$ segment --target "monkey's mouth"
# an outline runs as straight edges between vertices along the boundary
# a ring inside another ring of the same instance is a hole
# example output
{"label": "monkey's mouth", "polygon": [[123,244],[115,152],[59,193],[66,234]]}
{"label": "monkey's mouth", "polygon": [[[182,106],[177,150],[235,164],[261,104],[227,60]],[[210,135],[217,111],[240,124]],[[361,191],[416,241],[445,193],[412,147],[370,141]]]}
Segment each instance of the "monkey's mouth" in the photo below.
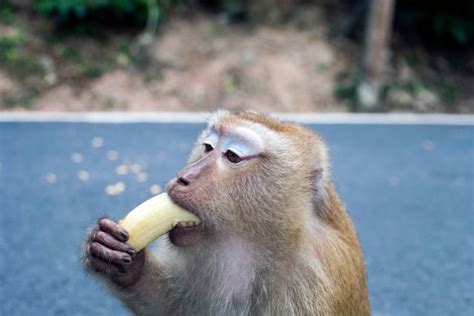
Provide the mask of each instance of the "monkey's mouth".
{"label": "monkey's mouth", "polygon": [[169,233],[169,238],[171,242],[176,246],[182,247],[189,246],[197,242],[200,238],[202,234],[203,230],[202,218],[198,215],[194,208],[187,205],[186,200],[181,197],[176,191],[172,190],[168,190],[169,196],[174,203],[192,213],[201,219],[201,223],[197,224],[190,222],[179,222]]}
{"label": "monkey's mouth", "polygon": [[202,225],[200,224],[194,225],[188,222],[189,223],[178,223],[177,226],[172,229],[169,233],[169,238],[171,242],[176,246],[182,247],[189,246],[193,245],[194,243],[198,242],[202,234]]}

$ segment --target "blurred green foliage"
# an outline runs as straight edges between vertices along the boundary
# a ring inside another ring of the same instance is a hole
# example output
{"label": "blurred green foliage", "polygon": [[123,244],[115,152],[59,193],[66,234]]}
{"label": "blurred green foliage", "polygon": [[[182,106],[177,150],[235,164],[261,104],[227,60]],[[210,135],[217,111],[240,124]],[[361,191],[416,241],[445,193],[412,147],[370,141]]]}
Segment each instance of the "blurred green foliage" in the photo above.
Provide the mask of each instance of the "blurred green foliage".
{"label": "blurred green foliage", "polygon": [[39,93],[38,84],[38,78],[44,77],[45,72],[42,66],[38,61],[36,56],[25,50],[24,47],[28,39],[24,31],[19,27],[15,26],[11,26],[8,30],[0,35],[0,67],[5,71],[15,80],[22,81],[31,83],[29,89],[21,90],[17,95],[8,95],[3,98],[3,103],[7,108],[19,105],[26,107],[30,106],[30,101]]}
{"label": "blurred green foliage", "polygon": [[[403,37],[412,37],[417,36],[416,40],[420,40],[432,46],[459,45],[464,46],[474,42],[474,0],[458,0],[454,2],[442,0],[396,0],[395,29]],[[244,0],[116,0],[35,0],[38,11],[43,14],[56,14],[62,22],[69,22],[84,19],[94,20],[107,23],[113,20],[125,20],[143,23],[147,20],[150,8],[158,9],[159,18],[163,18],[168,8],[184,4],[198,4],[222,12],[231,18],[244,16],[248,14],[249,2]],[[10,14],[8,10],[0,11],[0,18],[8,19]],[[344,0],[355,5],[362,2],[368,3],[368,0]],[[260,17],[251,17],[256,20]]]}
{"label": "blurred green foliage", "polygon": [[231,17],[237,17],[240,15],[244,14],[244,13],[246,9],[246,5],[244,0],[220,0],[220,8],[223,12]]}
{"label": "blurred green foliage", "polygon": [[408,0],[399,0],[396,2],[395,25],[395,30],[401,32],[402,37],[417,37],[413,40],[421,40],[429,46],[438,47],[461,46],[465,46],[474,44],[474,0],[459,0],[455,1],[437,0],[420,0],[416,1]]}
{"label": "blurred green foliage", "polygon": [[166,9],[172,5],[182,2],[178,0],[36,0],[36,6],[39,12],[43,14],[57,14],[62,21],[90,18],[99,20],[103,19],[106,21],[112,19],[116,19],[131,18],[136,21],[142,22],[146,20],[149,7],[157,8],[160,16]]}
{"label": "blurred green foliage", "polygon": [[[36,6],[39,12],[43,14],[57,14],[62,21],[89,18],[95,19],[106,18],[106,19],[115,18],[131,17],[138,21],[144,21],[147,17],[148,8],[152,7],[159,9],[160,18],[167,8],[189,2],[191,3],[196,1],[177,0],[36,0]],[[241,14],[245,11],[245,0],[219,0],[217,1],[197,1],[199,3],[212,6],[230,16],[237,16]]]}
{"label": "blurred green foliage", "polygon": [[0,62],[6,70],[12,73],[14,77],[21,80],[25,79],[32,74],[40,74],[44,71],[35,57],[23,50],[23,46],[27,39],[27,37],[23,30],[17,27],[12,27],[9,31],[3,34],[0,38]]}
{"label": "blurred green foliage", "polygon": [[8,24],[10,24],[14,23],[15,18],[11,7],[9,3],[6,1],[2,2],[0,2],[0,21],[2,21]]}
{"label": "blurred green foliage", "polygon": [[345,105],[349,109],[352,111],[357,111],[357,88],[360,84],[358,72],[353,70],[349,70],[342,74],[341,74],[333,88],[333,95]]}

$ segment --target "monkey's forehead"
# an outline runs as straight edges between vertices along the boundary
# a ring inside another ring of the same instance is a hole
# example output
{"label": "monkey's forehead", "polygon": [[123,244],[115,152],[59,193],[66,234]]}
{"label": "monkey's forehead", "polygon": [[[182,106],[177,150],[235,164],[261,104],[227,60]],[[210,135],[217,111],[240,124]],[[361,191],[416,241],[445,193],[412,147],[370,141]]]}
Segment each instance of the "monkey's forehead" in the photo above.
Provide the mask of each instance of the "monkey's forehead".
{"label": "monkey's forehead", "polygon": [[234,130],[240,128],[246,128],[252,130],[257,133],[263,134],[269,134],[273,133],[274,135],[278,134],[271,127],[264,123],[264,120],[256,118],[265,118],[265,121],[273,120],[265,115],[252,112],[237,112],[235,113],[224,110],[219,110],[212,115],[208,121],[208,129],[211,129],[220,134],[231,133],[228,131]]}
{"label": "monkey's forehead", "polygon": [[218,111],[208,120],[207,134],[214,133],[220,137],[230,137],[246,141],[250,143],[258,145],[262,147],[272,147],[283,141],[284,139],[281,134],[268,127],[264,123],[226,111]]}
{"label": "monkey's forehead", "polygon": [[248,111],[232,112],[225,110],[220,110],[215,112],[208,120],[208,126],[214,125],[215,123],[219,122],[230,125],[234,124],[238,124],[242,122],[250,122],[265,127],[267,130],[272,131],[281,136],[286,136],[292,138],[301,138],[306,139],[313,136],[319,136],[312,131],[301,125],[290,122],[281,121],[280,119],[269,114],[266,114],[253,111]]}
{"label": "monkey's forehead", "polygon": [[230,125],[237,123],[246,122],[258,123],[260,125],[267,127],[268,129],[275,130],[274,126],[280,126],[284,124],[276,118],[266,114],[260,113],[253,111],[247,111],[233,112],[225,110],[218,110],[212,114],[208,121],[208,126],[214,125],[218,123]]}

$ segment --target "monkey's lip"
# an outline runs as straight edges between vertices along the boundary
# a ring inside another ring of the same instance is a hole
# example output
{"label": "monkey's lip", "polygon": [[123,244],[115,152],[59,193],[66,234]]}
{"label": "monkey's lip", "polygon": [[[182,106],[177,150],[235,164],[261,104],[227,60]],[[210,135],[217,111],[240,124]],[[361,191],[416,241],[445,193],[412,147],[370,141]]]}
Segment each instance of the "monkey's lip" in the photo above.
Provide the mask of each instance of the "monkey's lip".
{"label": "monkey's lip", "polygon": [[176,193],[173,189],[168,190],[168,194],[171,200],[177,205],[185,209],[189,212],[197,216],[201,221],[201,223],[194,225],[183,225],[183,223],[178,223],[169,233],[169,238],[171,242],[176,246],[182,247],[189,246],[195,243],[199,240],[203,230],[202,219],[193,208],[186,205],[180,195]]}
{"label": "monkey's lip", "polygon": [[194,208],[187,205],[181,195],[174,190],[173,190],[175,185],[173,185],[168,191],[167,189],[167,193],[169,197],[172,201],[174,203],[180,207],[193,214],[198,217],[201,221],[202,223],[202,218],[200,218],[200,217],[194,209]]}
{"label": "monkey's lip", "polygon": [[171,242],[176,246],[183,247],[190,246],[198,241],[200,237],[202,230],[202,225],[200,224],[195,225],[191,226],[180,226],[179,224],[173,228],[169,233],[169,238]]}

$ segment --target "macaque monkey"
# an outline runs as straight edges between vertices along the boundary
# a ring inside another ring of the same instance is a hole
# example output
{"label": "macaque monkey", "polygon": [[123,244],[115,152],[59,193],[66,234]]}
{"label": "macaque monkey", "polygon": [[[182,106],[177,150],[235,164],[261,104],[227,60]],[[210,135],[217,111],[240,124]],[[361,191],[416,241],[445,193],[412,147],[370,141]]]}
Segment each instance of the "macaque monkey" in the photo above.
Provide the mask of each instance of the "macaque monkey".
{"label": "macaque monkey", "polygon": [[187,166],[166,185],[167,193],[176,204],[198,216],[202,222],[194,226],[179,225],[158,241],[156,249],[146,248],[138,252],[127,244],[128,234],[119,224],[104,217],[87,233],[83,253],[83,263],[85,270],[97,276],[135,315],[370,315],[364,261],[354,227],[332,184],[327,147],[322,139],[311,131],[299,125],[280,121],[269,116],[252,112],[236,112],[218,111],[210,118],[207,128],[203,131],[190,155]]}

